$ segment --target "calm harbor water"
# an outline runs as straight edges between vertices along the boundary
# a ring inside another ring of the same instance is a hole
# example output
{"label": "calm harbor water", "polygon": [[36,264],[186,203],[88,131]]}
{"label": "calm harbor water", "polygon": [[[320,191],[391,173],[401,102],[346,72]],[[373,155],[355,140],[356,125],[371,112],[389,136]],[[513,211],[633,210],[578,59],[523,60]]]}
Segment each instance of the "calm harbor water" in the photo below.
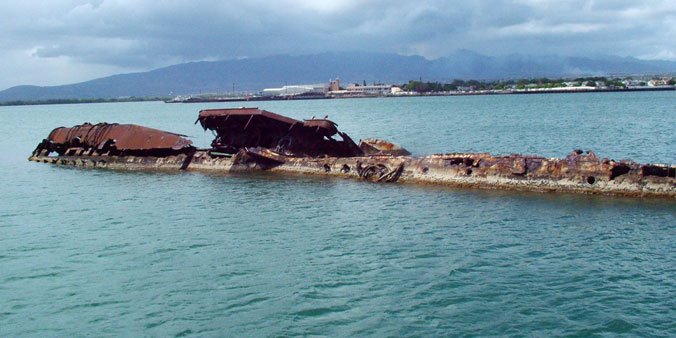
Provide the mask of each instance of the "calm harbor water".
{"label": "calm harbor water", "polygon": [[[479,191],[405,185],[381,185],[348,180],[265,175],[209,175],[194,173],[123,172],[59,167],[25,161],[33,147],[54,127],[101,121],[140,124],[190,135],[198,146],[207,146],[213,136],[193,124],[199,109],[243,104],[170,104],[138,103],[0,107],[1,197],[0,212],[0,336],[466,336],[483,335],[676,336],[676,204],[669,200],[645,200],[567,195]],[[610,93],[257,102],[259,107],[297,118],[328,115],[353,137],[382,137],[403,145],[416,154],[462,151],[490,152],[495,154],[526,153],[563,157],[574,148],[591,149],[603,157],[662,163],[676,163],[676,92]]]}

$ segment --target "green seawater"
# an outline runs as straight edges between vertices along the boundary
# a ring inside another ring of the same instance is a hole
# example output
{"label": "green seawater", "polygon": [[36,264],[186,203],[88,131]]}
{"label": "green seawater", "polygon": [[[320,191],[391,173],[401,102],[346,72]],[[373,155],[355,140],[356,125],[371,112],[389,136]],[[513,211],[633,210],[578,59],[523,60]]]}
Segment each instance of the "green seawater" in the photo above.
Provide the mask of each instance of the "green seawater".
{"label": "green seawater", "polygon": [[[466,190],[440,187],[369,183],[352,180],[266,175],[211,175],[187,172],[166,173],[113,171],[62,167],[26,161],[31,151],[54,127],[101,121],[139,124],[189,135],[200,146],[208,146],[212,135],[193,124],[200,109],[246,104],[170,104],[150,102],[40,106],[0,107],[0,337],[143,336],[332,336],[360,337],[373,336],[653,336],[676,337],[676,202],[669,200]],[[379,137],[399,143],[418,155],[445,152],[523,153],[562,157],[575,148],[594,150],[601,157],[659,163],[676,163],[676,92],[608,93],[255,102],[261,108],[296,118],[327,115],[354,138]]]}

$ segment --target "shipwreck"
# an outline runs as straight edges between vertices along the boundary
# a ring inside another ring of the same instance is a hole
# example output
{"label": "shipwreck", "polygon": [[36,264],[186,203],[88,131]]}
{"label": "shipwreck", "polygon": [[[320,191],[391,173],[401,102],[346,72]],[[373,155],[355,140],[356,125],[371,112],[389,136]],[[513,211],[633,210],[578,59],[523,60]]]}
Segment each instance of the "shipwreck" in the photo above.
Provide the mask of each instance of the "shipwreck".
{"label": "shipwreck", "polygon": [[599,157],[590,151],[575,150],[564,158],[547,158],[538,156],[514,154],[505,156],[496,156],[485,153],[451,153],[422,156],[413,156],[404,148],[382,139],[362,139],[357,143],[345,133],[338,130],[337,124],[327,119],[310,119],[301,121],[256,108],[202,109],[196,121],[203,129],[212,131],[216,135],[208,149],[196,148],[186,136],[156,129],[131,124],[87,123],[71,127],[58,127],[39,143],[28,159],[32,161],[73,166],[130,170],[178,170],[224,172],[241,171],[265,171],[292,174],[320,175],[351,178],[380,183],[393,182],[435,184],[470,188],[614,195],[637,197],[657,197],[676,198],[676,165],[642,164],[631,161],[616,161]]}

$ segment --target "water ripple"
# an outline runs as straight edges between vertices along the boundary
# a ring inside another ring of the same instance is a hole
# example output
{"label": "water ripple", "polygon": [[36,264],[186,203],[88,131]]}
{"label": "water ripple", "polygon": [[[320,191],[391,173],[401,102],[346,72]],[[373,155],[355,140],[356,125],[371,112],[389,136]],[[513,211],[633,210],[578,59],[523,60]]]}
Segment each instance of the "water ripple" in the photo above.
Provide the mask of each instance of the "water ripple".
{"label": "water ripple", "polygon": [[[38,119],[22,109],[3,115],[3,161],[0,168],[11,181],[2,185],[0,215],[0,336],[367,336],[676,336],[673,319],[676,315],[676,211],[673,202],[464,190],[445,188],[366,184],[356,181],[270,175],[164,174],[63,168],[26,162],[25,156],[45,132],[58,125],[87,120],[110,120],[112,108],[116,119],[179,131],[192,126],[197,105],[171,106],[151,103],[141,105],[148,114],[124,113],[125,109],[140,109],[137,105],[97,105],[53,106]],[[673,118],[662,109],[673,101],[673,93],[613,97],[627,107],[611,111],[613,103],[598,96],[555,96],[518,98],[531,104],[525,108],[513,98],[456,98],[382,101],[365,109],[366,101],[328,100],[333,102],[271,102],[268,109],[302,116],[302,112],[334,110],[342,128],[356,134],[389,137],[419,152],[460,150],[532,152],[560,156],[570,151],[571,138],[609,156],[637,154],[636,160],[673,160]],[[567,127],[566,123],[580,122],[580,114],[591,114],[590,120],[607,119],[608,111],[614,112],[608,122],[609,138],[596,137],[597,124]],[[641,112],[650,128],[626,131],[622,121],[634,119],[631,107]],[[392,130],[358,122],[364,117],[390,119]],[[600,104],[609,111],[584,110],[585,104]],[[520,126],[495,135],[495,125]],[[34,131],[16,132],[18,123],[35,127]]]}

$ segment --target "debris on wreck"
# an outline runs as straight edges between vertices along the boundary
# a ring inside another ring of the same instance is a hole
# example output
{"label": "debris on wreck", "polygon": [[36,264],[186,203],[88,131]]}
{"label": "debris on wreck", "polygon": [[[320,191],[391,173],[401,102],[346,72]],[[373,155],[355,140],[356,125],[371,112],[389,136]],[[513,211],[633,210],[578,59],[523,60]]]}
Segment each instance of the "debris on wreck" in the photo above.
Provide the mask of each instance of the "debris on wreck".
{"label": "debris on wreck", "polygon": [[[337,130],[337,125],[328,119],[313,119],[300,121],[256,108],[239,108],[237,109],[213,109],[200,111],[199,116],[197,120],[205,130],[209,129],[216,133],[216,137],[211,145],[213,151],[231,153],[247,148],[261,147],[273,150],[281,154],[298,157],[318,157],[322,156],[339,157],[351,157],[364,155],[362,151],[348,135]],[[337,140],[332,137],[337,134],[341,139]]]}
{"label": "debris on wreck", "polygon": [[450,153],[416,157],[400,146],[382,139],[363,139],[357,144],[334,123],[326,118],[301,121],[256,108],[203,109],[195,122],[214,133],[215,137],[209,149],[197,149],[185,136],[137,125],[100,123],[56,128],[36,148],[28,160],[40,162],[91,167],[133,170],[146,170],[245,171],[262,170],[281,173],[323,175],[349,177],[376,182],[405,182],[446,185],[471,188],[615,195],[638,197],[659,197],[676,198],[676,166],[601,159],[591,151],[576,150],[563,159],[518,154],[495,156],[484,153]]}

